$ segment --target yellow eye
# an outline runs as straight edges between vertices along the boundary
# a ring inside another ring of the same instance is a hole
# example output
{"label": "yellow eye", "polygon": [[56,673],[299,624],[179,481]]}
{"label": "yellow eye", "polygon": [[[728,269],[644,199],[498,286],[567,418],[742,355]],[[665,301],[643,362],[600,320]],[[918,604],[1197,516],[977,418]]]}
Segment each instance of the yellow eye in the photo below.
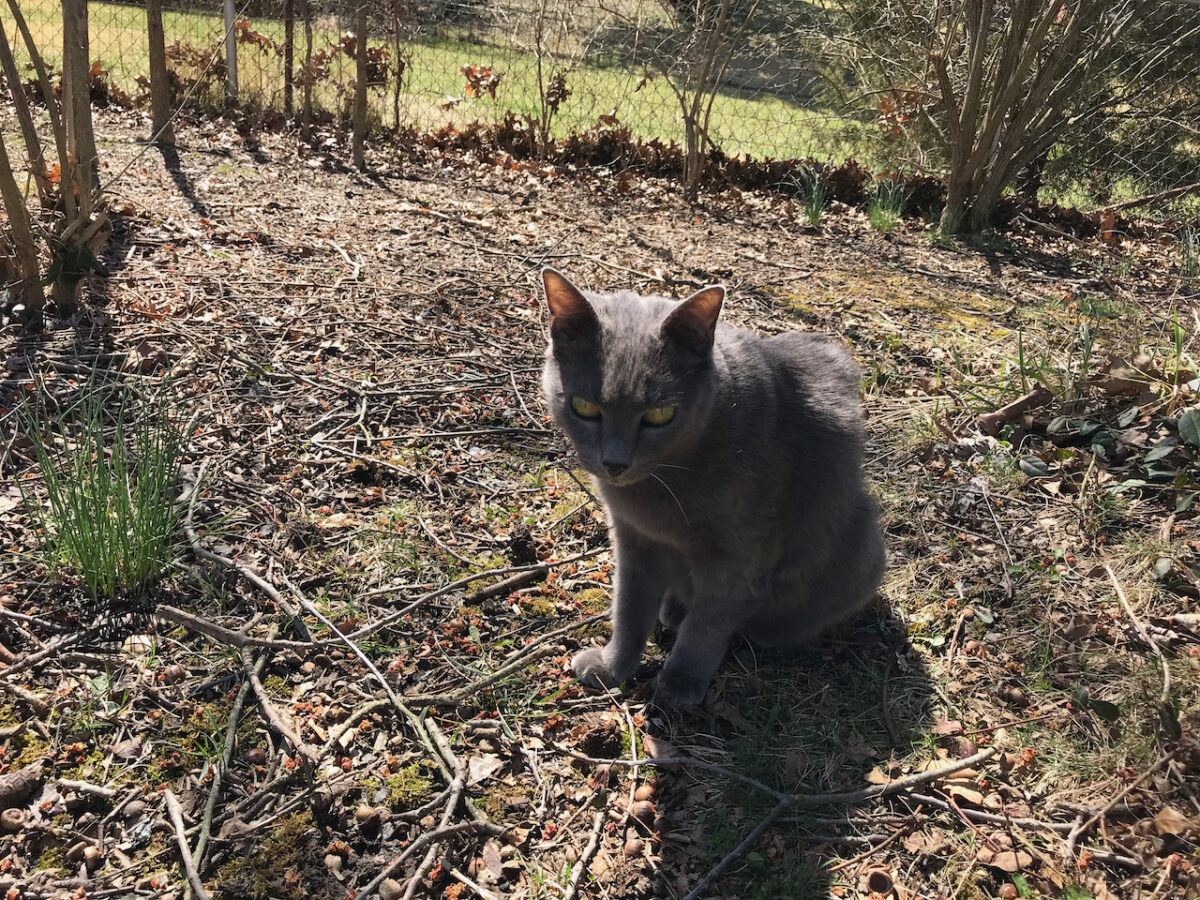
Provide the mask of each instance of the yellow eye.
{"label": "yellow eye", "polygon": [[672,405],[666,405],[652,408],[645,411],[644,416],[645,421],[649,424],[657,426],[666,425],[674,416],[676,411],[676,407]]}
{"label": "yellow eye", "polygon": [[599,417],[601,411],[598,405],[579,396],[571,396],[571,406],[575,413],[585,419],[594,419]]}

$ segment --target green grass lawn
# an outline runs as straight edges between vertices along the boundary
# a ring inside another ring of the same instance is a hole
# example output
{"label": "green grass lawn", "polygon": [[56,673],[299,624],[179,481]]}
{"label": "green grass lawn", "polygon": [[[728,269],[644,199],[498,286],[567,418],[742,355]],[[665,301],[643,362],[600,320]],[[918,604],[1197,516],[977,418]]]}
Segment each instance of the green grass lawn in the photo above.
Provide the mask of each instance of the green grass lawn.
{"label": "green grass lawn", "polygon": [[[407,59],[399,105],[401,123],[426,128],[500,118],[507,112],[538,117],[540,106],[535,53],[512,46],[507,36],[479,35],[406,44]],[[837,159],[870,155],[859,125],[825,110],[807,108],[767,94],[743,96],[731,92],[719,95],[713,103],[711,137],[726,153],[775,158],[806,156]],[[605,66],[574,64],[566,77],[570,92],[552,126],[559,137],[595,126],[600,115],[614,115],[640,137],[682,142],[683,132],[679,102],[662,76],[643,80],[644,72],[621,65]],[[111,83],[136,97],[138,76],[148,73],[145,12],[141,7],[95,2],[89,6],[91,54],[108,72]],[[283,107],[283,55],[248,44],[239,44],[239,86],[242,102],[254,107]],[[215,49],[223,34],[222,18],[214,14],[164,12],[166,42]],[[41,0],[22,0],[21,6],[49,64],[61,65],[61,5]],[[314,106],[333,112],[348,110],[353,98],[353,61],[339,54],[330,61],[330,76],[314,88]],[[495,99],[468,97],[462,66],[484,64],[503,74]],[[385,125],[395,123],[393,85],[372,90],[372,113]],[[313,52],[330,49],[338,35],[336,22],[321,20],[314,29]],[[250,27],[282,45],[283,22],[256,18]],[[296,63],[303,60],[303,27],[297,26]],[[547,78],[556,61],[544,60]],[[219,101],[218,87],[208,99]],[[16,31],[7,20],[10,35]]]}

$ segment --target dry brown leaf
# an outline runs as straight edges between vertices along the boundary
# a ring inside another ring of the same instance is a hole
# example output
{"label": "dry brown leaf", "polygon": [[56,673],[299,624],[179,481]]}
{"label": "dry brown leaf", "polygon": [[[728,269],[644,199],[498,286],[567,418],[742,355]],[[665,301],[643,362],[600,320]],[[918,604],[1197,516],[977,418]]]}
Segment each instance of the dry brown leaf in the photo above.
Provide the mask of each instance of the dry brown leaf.
{"label": "dry brown leaf", "polygon": [[1007,873],[1015,873],[1021,871],[1033,862],[1032,855],[1022,850],[1010,850],[994,851],[986,847],[979,853],[979,862]]}
{"label": "dry brown leaf", "polygon": [[472,786],[491,776],[503,766],[504,762],[497,756],[493,754],[487,754],[482,756],[471,757],[467,762],[468,774],[467,785]]}
{"label": "dry brown leaf", "polygon": [[16,806],[24,802],[40,784],[44,760],[39,759],[13,772],[0,777],[0,808],[7,808]]}
{"label": "dry brown leaf", "polygon": [[357,526],[357,521],[354,515],[350,513],[335,513],[316,523],[319,528],[327,530],[335,530],[351,528]]}
{"label": "dry brown leaf", "polygon": [[1157,834],[1162,835],[1169,834],[1183,836],[1190,835],[1196,831],[1197,824],[1195,820],[1188,817],[1173,806],[1166,805],[1154,816],[1154,827]]}

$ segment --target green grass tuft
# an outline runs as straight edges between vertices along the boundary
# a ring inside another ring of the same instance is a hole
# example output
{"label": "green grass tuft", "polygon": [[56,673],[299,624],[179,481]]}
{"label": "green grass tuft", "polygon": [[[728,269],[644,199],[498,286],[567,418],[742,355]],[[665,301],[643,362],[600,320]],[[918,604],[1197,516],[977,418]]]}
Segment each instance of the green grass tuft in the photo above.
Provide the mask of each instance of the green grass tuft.
{"label": "green grass tuft", "polygon": [[27,418],[44,492],[36,492],[22,482],[25,504],[41,533],[49,569],[65,569],[77,579],[92,601],[140,595],[160,579],[174,557],[180,540],[181,506],[178,498],[180,469],[185,437],[173,427],[167,402],[145,404],[123,388],[91,385],[73,405],[60,412],[52,411],[46,397],[37,398]]}

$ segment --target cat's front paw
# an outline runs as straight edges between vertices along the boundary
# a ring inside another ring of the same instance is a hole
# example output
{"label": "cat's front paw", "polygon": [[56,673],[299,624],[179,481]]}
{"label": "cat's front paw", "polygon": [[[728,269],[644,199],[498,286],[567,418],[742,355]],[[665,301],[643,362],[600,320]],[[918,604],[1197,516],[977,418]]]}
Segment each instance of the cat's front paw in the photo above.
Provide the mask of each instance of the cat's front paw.
{"label": "cat's front paw", "polygon": [[658,702],[671,706],[698,706],[702,705],[708,691],[709,681],[667,672],[664,668],[657,676],[654,683],[655,698]]}
{"label": "cat's front paw", "polygon": [[605,661],[604,648],[595,647],[581,650],[573,657],[571,665],[573,672],[580,681],[590,687],[600,687],[617,688],[624,679],[618,676]]}

